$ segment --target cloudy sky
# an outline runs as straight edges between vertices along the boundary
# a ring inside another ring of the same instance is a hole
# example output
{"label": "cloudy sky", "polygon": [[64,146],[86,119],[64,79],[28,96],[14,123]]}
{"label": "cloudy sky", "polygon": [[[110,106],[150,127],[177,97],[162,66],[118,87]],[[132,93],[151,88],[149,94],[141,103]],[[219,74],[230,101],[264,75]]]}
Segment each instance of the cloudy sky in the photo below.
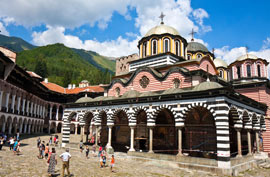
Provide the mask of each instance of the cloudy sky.
{"label": "cloudy sky", "polygon": [[270,60],[270,14],[268,13],[270,5],[269,0],[261,0],[257,1],[251,0],[217,0],[219,1],[210,0],[101,0],[0,0],[0,26],[1,34],[20,37],[33,44],[40,46],[55,43],[63,43],[67,46],[77,48],[95,51],[103,55],[117,57],[127,55],[138,52],[137,43],[140,38],[145,35],[148,30],[160,23],[159,15],[161,11],[166,15],[164,19],[165,24],[172,26],[178,30],[181,35],[190,41],[190,33],[193,27],[197,32],[195,36],[195,41],[204,43],[210,49],[215,48],[215,54],[228,62],[232,62],[240,55],[245,53],[245,46],[248,46],[249,52]]}

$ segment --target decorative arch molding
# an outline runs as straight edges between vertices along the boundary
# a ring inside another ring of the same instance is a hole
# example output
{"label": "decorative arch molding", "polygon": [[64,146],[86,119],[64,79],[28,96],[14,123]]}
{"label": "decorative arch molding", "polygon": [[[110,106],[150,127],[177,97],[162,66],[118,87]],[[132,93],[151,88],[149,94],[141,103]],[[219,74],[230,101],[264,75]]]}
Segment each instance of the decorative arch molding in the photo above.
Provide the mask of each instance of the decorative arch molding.
{"label": "decorative arch molding", "polygon": [[176,112],[171,105],[163,104],[162,105],[155,107],[153,112],[152,113],[152,119],[154,119],[155,120],[157,116],[160,112],[161,111],[164,109],[165,109],[169,110],[173,115],[175,120],[177,113]]}
{"label": "decorative arch molding", "polygon": [[[127,114],[128,120],[129,122],[132,118],[132,115],[128,113],[128,111],[124,108],[118,108],[120,109],[115,109],[112,113],[111,119],[110,120],[114,122],[116,117],[118,113],[122,111],[125,112],[126,116]],[[107,120],[109,120],[108,118]]]}
{"label": "decorative arch molding", "polygon": [[216,113],[214,109],[210,107],[207,103],[199,102],[195,102],[191,104],[190,104],[186,107],[178,114],[180,118],[182,118],[184,122],[185,120],[185,119],[188,113],[192,108],[198,107],[202,107],[206,108],[213,116],[215,121],[216,119]]}
{"label": "decorative arch molding", "polygon": [[131,126],[135,126],[137,123],[137,117],[140,112],[143,111],[146,113],[147,119],[151,117],[151,115],[146,106],[138,106],[140,107],[131,108],[129,109],[128,114],[130,115],[129,124]]}
{"label": "decorative arch molding", "polygon": [[253,130],[259,130],[260,128],[260,121],[259,117],[255,112],[252,116],[252,126]]}
{"label": "decorative arch molding", "polygon": [[246,129],[252,129],[252,124],[251,117],[247,110],[244,110],[242,116],[243,123],[243,127]]}
{"label": "decorative arch molding", "polygon": [[91,114],[92,114],[94,119],[94,115],[92,111],[87,111],[83,113],[81,113],[82,115],[80,118],[79,116],[79,120],[80,124],[85,124],[86,122],[86,118]]}
{"label": "decorative arch molding", "polygon": [[266,116],[260,116],[260,128],[262,131],[266,131],[265,117]]}
{"label": "decorative arch molding", "polygon": [[243,126],[242,112],[236,107],[237,106],[232,105],[229,110],[229,113],[231,113],[233,119],[234,127],[237,128],[242,128]]}

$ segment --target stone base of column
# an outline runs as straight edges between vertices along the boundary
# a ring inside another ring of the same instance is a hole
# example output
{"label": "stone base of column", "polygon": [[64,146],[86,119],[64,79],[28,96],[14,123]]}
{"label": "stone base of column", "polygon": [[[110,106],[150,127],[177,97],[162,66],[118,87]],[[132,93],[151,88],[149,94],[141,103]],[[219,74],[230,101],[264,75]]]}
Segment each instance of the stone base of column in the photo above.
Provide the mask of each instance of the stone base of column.
{"label": "stone base of column", "polygon": [[108,154],[114,154],[114,150],[112,146],[106,146],[106,150]]}
{"label": "stone base of column", "polygon": [[177,157],[182,157],[183,156],[182,152],[178,152]]}
{"label": "stone base of column", "polygon": [[134,152],[136,150],[134,148],[130,149],[132,148],[129,149],[130,152]]}
{"label": "stone base of column", "polygon": [[244,156],[241,155],[237,155],[236,158],[242,158]]}
{"label": "stone base of column", "polygon": [[150,150],[152,151],[148,151],[148,153],[154,153],[154,151]]}

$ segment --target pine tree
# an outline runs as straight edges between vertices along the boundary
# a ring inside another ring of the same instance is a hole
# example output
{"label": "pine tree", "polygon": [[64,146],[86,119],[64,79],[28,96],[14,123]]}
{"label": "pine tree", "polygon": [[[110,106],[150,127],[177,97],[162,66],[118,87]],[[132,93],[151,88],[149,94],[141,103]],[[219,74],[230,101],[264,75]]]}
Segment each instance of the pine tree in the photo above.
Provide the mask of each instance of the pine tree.
{"label": "pine tree", "polygon": [[45,61],[41,59],[42,60],[38,60],[35,66],[34,72],[44,78],[46,78],[48,74],[47,70],[47,66]]}

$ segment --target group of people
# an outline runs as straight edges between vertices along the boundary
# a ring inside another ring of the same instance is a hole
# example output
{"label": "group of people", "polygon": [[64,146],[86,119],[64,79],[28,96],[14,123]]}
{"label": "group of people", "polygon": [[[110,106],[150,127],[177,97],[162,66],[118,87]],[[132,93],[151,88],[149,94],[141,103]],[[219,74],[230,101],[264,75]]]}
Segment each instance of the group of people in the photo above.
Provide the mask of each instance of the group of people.
{"label": "group of people", "polygon": [[[50,152],[50,146],[52,143],[52,137],[50,137],[49,141],[50,142],[45,145],[45,141],[41,141],[40,136],[37,140],[37,145],[39,152],[38,158],[41,159],[45,158],[47,160],[48,166],[48,172],[49,176],[51,176],[55,174],[55,167],[57,164],[57,158],[55,146],[54,148],[53,146]],[[61,176],[65,176],[64,175],[65,170],[67,170],[68,175],[70,175],[69,166],[69,161],[71,157],[70,152],[69,154],[69,149],[66,149],[66,152],[62,153],[60,156],[63,162],[62,167],[62,171]],[[58,141],[58,139],[56,136],[54,140],[55,145],[57,145]]]}
{"label": "group of people", "polygon": [[2,147],[6,144],[7,141],[10,149],[10,151],[13,151],[15,156],[17,154],[18,156],[21,151],[20,146],[21,144],[19,138],[19,133],[17,133],[17,135],[13,137],[11,136],[8,140],[8,142],[7,139],[8,138],[6,134],[2,133],[0,136],[0,150],[2,150]]}
{"label": "group of people", "polygon": [[[107,155],[108,157],[106,150],[106,148],[101,146],[99,146],[99,150],[98,155],[100,164],[100,168],[106,167],[109,165],[106,165],[107,159]],[[115,160],[114,155],[111,156],[110,167],[112,172],[113,172],[113,168],[115,164]],[[89,156],[90,149],[88,145],[86,145],[85,148],[86,157],[88,160]],[[80,152],[82,153],[84,149],[84,146],[83,141],[80,141],[79,148],[80,146]],[[95,157],[96,147],[94,144],[92,147],[92,151]]]}

